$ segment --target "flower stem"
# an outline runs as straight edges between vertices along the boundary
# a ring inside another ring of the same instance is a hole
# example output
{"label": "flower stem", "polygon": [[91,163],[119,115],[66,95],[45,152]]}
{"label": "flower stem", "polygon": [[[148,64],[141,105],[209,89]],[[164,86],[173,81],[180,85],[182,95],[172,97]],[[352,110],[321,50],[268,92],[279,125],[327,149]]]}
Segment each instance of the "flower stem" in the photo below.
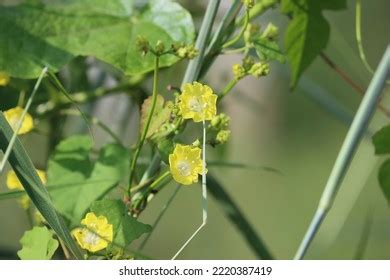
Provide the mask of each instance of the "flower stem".
{"label": "flower stem", "polygon": [[136,195],[138,195],[137,197],[135,196],[133,197],[134,201],[133,202],[134,208],[135,210],[139,210],[141,203],[147,198],[148,194],[152,192],[153,191],[158,191],[161,189],[161,185],[170,175],[171,174],[170,171],[166,171],[161,175],[147,187],[142,190]]}
{"label": "flower stem", "polygon": [[234,79],[232,80],[228,83],[220,94],[218,98],[218,101],[219,103],[222,99],[224,97],[232,90],[237,83],[238,82],[237,79]]}
{"label": "flower stem", "polygon": [[146,123],[142,133],[140,136],[137,147],[131,162],[129,180],[128,193],[129,198],[131,194],[131,188],[134,175],[135,169],[139,155],[146,138],[148,131],[154,112],[156,106],[158,91],[158,81],[159,61],[159,57],[157,54],[155,57],[154,73],[153,80],[152,104],[152,105],[151,109],[148,115]]}
{"label": "flower stem", "polygon": [[233,45],[239,41],[244,34],[246,30],[249,23],[249,11],[250,10],[246,9],[245,19],[243,27],[239,34],[231,40],[222,45],[222,49],[228,48],[229,47]]}
{"label": "flower stem", "polygon": [[369,64],[366,58],[363,47],[362,43],[361,32],[361,2],[360,0],[356,0],[356,15],[355,13],[356,20],[355,27],[356,39],[358,47],[360,57],[364,65],[368,71],[372,74],[374,73],[373,69],[372,68]]}

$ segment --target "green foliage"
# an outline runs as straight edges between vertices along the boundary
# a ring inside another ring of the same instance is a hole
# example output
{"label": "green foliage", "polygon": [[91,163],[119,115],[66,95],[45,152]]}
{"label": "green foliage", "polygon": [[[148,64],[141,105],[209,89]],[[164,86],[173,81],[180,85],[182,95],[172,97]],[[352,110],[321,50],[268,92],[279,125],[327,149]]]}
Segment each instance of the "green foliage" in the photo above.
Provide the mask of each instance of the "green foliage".
{"label": "green foliage", "polygon": [[[38,76],[43,66],[48,65],[51,70],[57,70],[78,55],[93,56],[120,69],[126,74],[139,74],[153,70],[153,55],[149,54],[142,58],[136,47],[136,39],[140,34],[154,44],[159,40],[168,46],[177,41],[192,43],[194,35],[194,27],[190,14],[178,4],[170,1],[158,0],[149,1],[148,6],[139,13],[135,13],[133,9],[133,1],[112,0],[108,1],[73,1],[42,5],[23,4],[15,6],[1,6],[0,13],[0,61],[0,69],[15,77],[26,78],[33,78]],[[161,59],[161,66],[170,66],[179,59],[172,55],[168,55]]]}
{"label": "green foliage", "polygon": [[[372,138],[375,149],[375,153],[378,155],[386,155],[390,154],[390,125],[387,125],[374,134],[373,138]],[[388,202],[390,203],[390,158],[383,163],[379,169],[378,178],[380,186]]]}
{"label": "green foliage", "polygon": [[390,152],[390,125],[388,125],[384,127],[377,132],[375,134],[373,137],[373,143],[375,147],[375,153],[378,155],[385,154],[389,154]]}
{"label": "green foliage", "polygon": [[[169,121],[171,115],[172,109],[172,102],[165,102],[164,98],[160,95],[157,95],[156,106],[155,106],[153,114],[146,138],[149,138],[160,129],[163,124]],[[151,109],[152,103],[152,98],[150,95],[144,102],[141,109],[140,132],[142,133],[145,127],[146,122]]]}
{"label": "green foliage", "polygon": [[281,0],[281,11],[286,14],[292,17],[285,34],[285,48],[292,73],[291,76],[291,87],[294,88],[302,74],[327,45],[329,39],[330,31],[329,24],[323,15],[323,10],[329,9],[332,10],[338,10],[346,8],[346,0],[333,0],[329,1],[317,0]]}
{"label": "green foliage", "polygon": [[127,174],[129,167],[129,160],[130,158],[128,150],[117,144],[109,144],[104,146],[100,151],[99,156],[94,164],[90,159],[90,151],[92,147],[92,140],[87,136],[74,136],[62,141],[56,148],[48,164],[48,184],[51,186],[61,186],[61,188],[53,188],[50,192],[55,205],[63,215],[68,218],[72,225],[78,224],[85,213],[93,202],[100,198],[119,183]]}
{"label": "green foliage", "polygon": [[23,260],[50,260],[57,249],[59,244],[58,241],[53,238],[53,233],[45,227],[35,227],[30,230],[25,232],[20,242],[22,246],[22,250],[18,251],[18,256]]}
{"label": "green foliage", "polygon": [[266,38],[257,38],[257,39],[253,41],[256,51],[260,59],[267,60],[267,61],[272,60],[276,60],[283,63],[285,62],[285,56],[281,50],[277,42],[270,40]]}
{"label": "green foliage", "polygon": [[382,190],[388,202],[390,203],[390,159],[387,159],[381,166],[379,170],[378,177],[379,182]]}
{"label": "green foliage", "polygon": [[102,215],[106,217],[109,223],[113,225],[114,236],[113,240],[113,244],[119,246],[123,248],[129,245],[133,241],[138,238],[143,234],[148,232],[151,230],[151,226],[139,222],[134,218],[129,215],[125,205],[122,201],[118,200],[101,200],[93,203],[90,209],[97,215]]}
{"label": "green foliage", "polygon": [[[48,193],[44,186],[43,186],[34,166],[18,138],[17,137],[8,160],[9,162],[23,186],[26,192],[36,207],[51,227],[65,244],[74,256],[79,259],[83,258],[81,253],[71,236],[69,231],[62,218],[58,213],[52,202]],[[0,148],[3,152],[7,149],[9,142],[13,135],[13,131],[6,120],[2,112],[0,112]]]}

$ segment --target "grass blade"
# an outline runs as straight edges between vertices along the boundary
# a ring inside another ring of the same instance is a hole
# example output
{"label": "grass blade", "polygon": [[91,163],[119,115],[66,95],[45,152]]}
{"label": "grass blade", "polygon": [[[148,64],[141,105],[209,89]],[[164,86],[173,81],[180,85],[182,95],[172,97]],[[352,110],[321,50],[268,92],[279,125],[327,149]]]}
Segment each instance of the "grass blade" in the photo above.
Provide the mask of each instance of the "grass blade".
{"label": "grass blade", "polygon": [[48,68],[46,66],[42,71],[33,89],[32,93],[27,102],[19,121],[18,122],[16,126],[16,128],[9,142],[7,147],[4,152],[4,156],[0,164],[0,175],[3,171],[6,163],[13,147],[15,141],[16,141],[18,133],[21,127],[22,127],[23,121],[30,107],[38,89],[42,81],[42,80],[47,72]]}
{"label": "grass blade", "polygon": [[355,152],[366,130],[369,121],[374,112],[383,88],[390,72],[390,46],[386,50],[375,74],[360,105],[348,132],[341,148],[330,175],[313,218],[299,247],[294,258],[297,259],[302,259],[315,236],[332,205]]}
{"label": "grass blade", "polygon": [[272,255],[262,239],[256,232],[239,208],[223,187],[215,178],[210,172],[208,175],[208,190],[221,207],[228,218],[236,227],[245,239],[253,251],[259,259],[269,260],[273,259]]}
{"label": "grass blade", "polygon": [[[9,155],[8,160],[15,172],[18,178],[24,187],[25,191],[42,215],[58,236],[64,242],[76,259],[83,259],[82,254],[70,234],[63,220],[51,203],[51,199],[47,191],[43,185],[30,158],[28,156],[26,152],[18,138],[15,138],[15,142]],[[0,112],[0,149],[5,151],[9,145],[13,135],[13,130],[9,125],[2,112]]]}

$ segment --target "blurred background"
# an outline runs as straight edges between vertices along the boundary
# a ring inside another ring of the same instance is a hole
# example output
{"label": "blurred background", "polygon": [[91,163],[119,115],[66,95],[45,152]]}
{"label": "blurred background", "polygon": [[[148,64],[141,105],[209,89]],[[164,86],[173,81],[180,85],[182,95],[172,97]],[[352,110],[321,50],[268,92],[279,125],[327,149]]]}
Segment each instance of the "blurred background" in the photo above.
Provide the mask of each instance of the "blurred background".
{"label": "blurred background", "polygon": [[[220,110],[226,112],[231,118],[231,140],[223,147],[209,148],[209,160],[242,163],[254,166],[266,166],[278,169],[280,173],[268,172],[260,168],[240,169],[209,167],[236,202],[277,259],[291,259],[301,241],[314,212],[334,162],[348,129],[351,120],[362,97],[344,81],[321,58],[317,58],[302,77],[295,92],[289,92],[289,66],[273,62],[269,76],[258,79],[248,77],[241,81],[222,103]],[[377,110],[364,139],[360,145],[339,192],[335,203],[308,252],[307,259],[352,259],[356,256],[368,219],[371,224],[363,259],[390,259],[390,211],[377,181],[378,166],[384,159],[374,155],[371,134],[390,122],[385,115]],[[200,187],[192,186],[181,189],[145,249],[145,254],[158,259],[169,259],[201,222]],[[187,259],[256,259],[255,255],[235,227],[230,223],[214,200],[209,198],[209,224],[184,251],[180,258]],[[324,13],[331,25],[331,38],[325,51],[326,55],[330,58],[359,85],[366,89],[371,77],[359,58],[355,36],[355,1],[349,1],[347,10]],[[127,94],[118,92],[107,96],[82,107],[86,111],[97,117],[119,134],[128,146],[134,143],[137,136],[138,114],[136,107]],[[363,1],[362,28],[363,42],[368,60],[375,68],[389,42],[390,4],[388,0]],[[20,249],[19,239],[29,227],[26,215],[15,200],[0,201],[0,258],[16,258],[15,252]],[[22,141],[37,167],[45,169],[54,135],[48,130],[50,124],[59,120],[52,119],[39,123],[39,132],[22,137]],[[113,87],[116,83],[115,76],[107,66],[90,58],[78,59],[70,64],[82,63],[79,74],[96,86]],[[232,77],[231,68],[232,64],[240,61],[240,56],[225,55],[219,57],[206,76],[205,81],[217,91],[222,89]],[[153,201],[139,219],[146,223],[152,223],[174,189],[174,184],[166,187]],[[160,87],[166,97],[171,98],[172,94],[165,91],[167,84],[179,85],[186,65],[181,63],[162,71]],[[65,135],[86,132],[84,122],[77,117],[69,117],[57,124],[64,127]],[[264,26],[270,21],[280,27],[282,37],[288,19],[275,10],[263,15],[258,21]],[[208,1],[186,1],[180,1],[193,15],[198,27]],[[0,109],[4,110],[15,106],[18,98],[6,89],[0,89]],[[99,145],[111,140],[97,128],[94,133]],[[384,91],[382,106],[390,108],[389,86]],[[194,126],[187,134],[189,140],[199,135],[200,127]],[[230,4],[230,0],[221,0],[220,18]],[[4,174],[0,178],[0,191],[6,191]],[[67,87],[71,92],[81,89],[71,83]],[[71,74],[68,66],[61,73],[65,78]],[[151,89],[151,80],[147,79],[144,83],[147,90]]]}

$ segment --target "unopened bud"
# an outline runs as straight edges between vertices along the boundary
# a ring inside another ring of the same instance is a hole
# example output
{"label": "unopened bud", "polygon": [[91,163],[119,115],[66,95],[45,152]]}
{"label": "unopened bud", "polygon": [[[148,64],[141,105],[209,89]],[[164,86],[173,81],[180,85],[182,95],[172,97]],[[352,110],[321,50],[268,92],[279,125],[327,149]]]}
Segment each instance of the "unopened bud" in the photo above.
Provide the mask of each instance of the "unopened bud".
{"label": "unopened bud", "polygon": [[238,80],[239,80],[245,77],[246,76],[246,72],[243,66],[239,64],[234,64],[232,67],[233,74],[235,79]]}
{"label": "unopened bud", "polygon": [[139,51],[143,54],[141,55],[146,55],[148,52],[150,47],[149,46],[149,42],[146,38],[142,36],[138,36],[136,40],[136,46],[138,50]]}
{"label": "unopened bud", "polygon": [[269,65],[268,63],[264,62],[258,62],[253,65],[249,71],[250,74],[257,78],[268,75],[270,70]]}
{"label": "unopened bud", "polygon": [[155,49],[157,55],[161,55],[165,50],[165,46],[163,42],[159,40],[160,41],[157,41]]}
{"label": "unopened bud", "polygon": [[264,31],[262,35],[263,38],[267,38],[271,40],[275,39],[278,35],[278,27],[271,23],[269,23]]}
{"label": "unopened bud", "polygon": [[216,137],[216,140],[218,144],[223,144],[227,142],[229,140],[231,132],[230,130],[223,130],[219,131]]}

